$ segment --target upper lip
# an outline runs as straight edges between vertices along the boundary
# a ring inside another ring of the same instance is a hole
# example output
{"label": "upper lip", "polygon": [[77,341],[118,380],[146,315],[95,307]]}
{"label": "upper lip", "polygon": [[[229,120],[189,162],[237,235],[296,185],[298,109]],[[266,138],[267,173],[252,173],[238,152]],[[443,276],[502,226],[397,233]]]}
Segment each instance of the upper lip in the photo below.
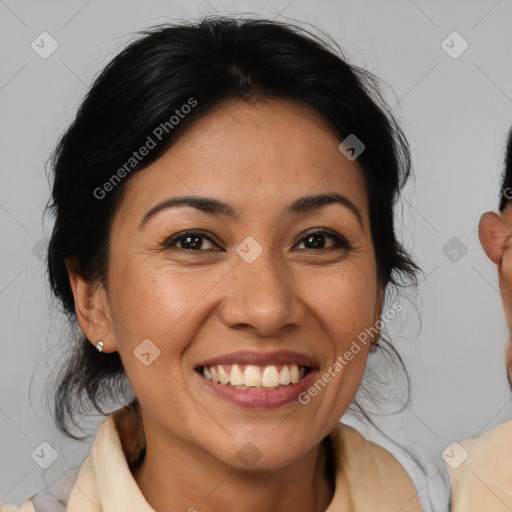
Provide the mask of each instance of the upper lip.
{"label": "upper lip", "polygon": [[230,353],[215,357],[199,363],[196,367],[216,365],[217,364],[237,364],[261,366],[265,366],[275,364],[296,364],[300,366],[305,366],[311,368],[318,368],[318,363],[312,358],[298,352],[283,350],[266,353],[247,351],[242,351]]}

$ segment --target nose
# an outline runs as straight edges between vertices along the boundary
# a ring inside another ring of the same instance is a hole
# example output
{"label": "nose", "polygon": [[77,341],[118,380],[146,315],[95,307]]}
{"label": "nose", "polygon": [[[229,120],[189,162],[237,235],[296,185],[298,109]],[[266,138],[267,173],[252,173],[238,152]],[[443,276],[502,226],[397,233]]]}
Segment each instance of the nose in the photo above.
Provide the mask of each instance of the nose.
{"label": "nose", "polygon": [[231,328],[241,329],[245,328],[258,337],[272,337],[285,328],[301,325],[305,316],[305,306],[298,296],[290,279],[290,272],[268,251],[264,251],[250,264],[242,258],[237,258],[233,267],[229,274],[229,282],[227,288],[226,295],[221,308],[221,318],[226,325]]}

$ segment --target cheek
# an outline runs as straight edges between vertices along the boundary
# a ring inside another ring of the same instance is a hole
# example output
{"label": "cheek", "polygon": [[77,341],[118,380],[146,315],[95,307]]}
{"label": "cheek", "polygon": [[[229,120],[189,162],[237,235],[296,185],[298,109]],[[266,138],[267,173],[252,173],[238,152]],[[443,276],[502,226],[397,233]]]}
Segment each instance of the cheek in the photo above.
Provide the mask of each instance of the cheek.
{"label": "cheek", "polygon": [[320,276],[311,275],[307,285],[315,292],[310,294],[310,306],[322,323],[324,328],[328,330],[330,338],[333,342],[336,353],[340,353],[367,328],[375,324],[375,309],[377,293],[377,282],[370,269],[359,268],[354,266],[342,270],[338,269]]}
{"label": "cheek", "polygon": [[206,283],[184,278],[170,269],[160,268],[152,268],[134,264],[113,276],[111,291],[111,301],[119,318],[123,318],[138,334],[147,329],[156,332],[166,327],[168,328],[193,308],[200,298]]}
{"label": "cheek", "polygon": [[325,334],[325,342],[330,345],[324,372],[319,377],[329,379],[328,393],[325,397],[321,407],[330,412],[325,412],[338,418],[343,414],[357,392],[364,372],[376,320],[376,312],[375,308],[378,286],[370,265],[366,267],[353,266],[342,270],[338,269],[320,279],[318,275],[310,283],[316,282],[315,292],[311,299],[310,305]]}
{"label": "cheek", "polygon": [[[134,263],[131,267],[127,266],[117,272],[112,272],[111,307],[114,311],[114,330],[120,356],[129,381],[141,403],[152,404],[150,408],[160,408],[164,396],[170,410],[180,410],[186,412],[191,405],[182,389],[184,354],[190,345],[208,312],[204,307],[207,294],[222,276],[205,272],[199,277],[199,273],[195,276],[189,270],[186,274],[166,265],[147,265]],[[143,360],[137,357],[149,352],[149,364],[145,365]],[[154,345],[148,344],[148,338]]]}

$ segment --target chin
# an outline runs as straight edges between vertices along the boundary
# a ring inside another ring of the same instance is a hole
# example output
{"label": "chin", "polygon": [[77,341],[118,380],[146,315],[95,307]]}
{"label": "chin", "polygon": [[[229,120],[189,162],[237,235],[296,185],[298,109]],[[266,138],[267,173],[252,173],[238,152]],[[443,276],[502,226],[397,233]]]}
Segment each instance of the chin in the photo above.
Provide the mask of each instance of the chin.
{"label": "chin", "polygon": [[222,446],[217,446],[214,452],[209,452],[219,461],[238,470],[276,470],[288,466],[308,453],[315,445],[316,441],[311,435],[306,434],[299,438],[296,434],[285,429],[278,433],[267,428],[261,428],[235,436],[228,441]]}

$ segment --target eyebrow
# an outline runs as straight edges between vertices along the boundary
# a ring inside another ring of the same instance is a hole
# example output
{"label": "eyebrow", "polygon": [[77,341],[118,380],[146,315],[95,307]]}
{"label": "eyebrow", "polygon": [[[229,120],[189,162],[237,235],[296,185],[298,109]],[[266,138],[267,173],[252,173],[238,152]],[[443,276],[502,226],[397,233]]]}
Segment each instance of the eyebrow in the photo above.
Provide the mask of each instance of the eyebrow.
{"label": "eyebrow", "polygon": [[[169,208],[186,207],[190,207],[195,208],[209,215],[235,219],[239,219],[239,213],[229,204],[213,198],[193,196],[180,196],[172,198],[165,199],[150,209],[144,216],[138,228],[142,229],[147,222],[158,213]],[[284,216],[289,216],[298,215],[318,210],[330,204],[340,204],[348,209],[357,217],[359,224],[363,227],[362,217],[360,212],[353,202],[346,197],[336,193],[328,193],[301,197],[295,200],[287,206],[284,212]]]}

